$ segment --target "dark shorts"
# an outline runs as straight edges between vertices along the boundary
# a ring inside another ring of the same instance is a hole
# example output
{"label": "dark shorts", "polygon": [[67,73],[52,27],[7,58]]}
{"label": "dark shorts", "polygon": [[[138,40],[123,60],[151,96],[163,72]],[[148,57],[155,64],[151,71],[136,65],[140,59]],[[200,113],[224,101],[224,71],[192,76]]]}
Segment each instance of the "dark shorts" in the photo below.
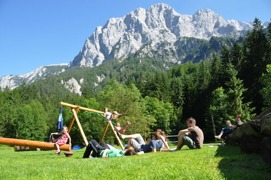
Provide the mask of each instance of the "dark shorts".
{"label": "dark shorts", "polygon": [[189,147],[191,149],[195,149],[196,148],[195,144],[192,139],[188,136],[183,136],[182,139],[183,139],[183,143]]}

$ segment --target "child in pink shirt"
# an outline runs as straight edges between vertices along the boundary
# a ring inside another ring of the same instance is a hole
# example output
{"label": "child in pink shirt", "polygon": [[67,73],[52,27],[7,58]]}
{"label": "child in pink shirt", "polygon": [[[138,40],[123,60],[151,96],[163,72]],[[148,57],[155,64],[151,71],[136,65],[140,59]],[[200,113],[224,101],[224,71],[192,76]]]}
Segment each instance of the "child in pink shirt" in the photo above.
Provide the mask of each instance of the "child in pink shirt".
{"label": "child in pink shirt", "polygon": [[[65,126],[64,126],[61,133],[51,133],[52,140],[54,142],[57,149],[56,154],[59,155],[60,153],[60,147],[58,146],[61,146],[67,143],[68,141],[71,146],[71,138],[68,132],[68,128]],[[57,139],[55,139],[52,135],[62,135]]]}

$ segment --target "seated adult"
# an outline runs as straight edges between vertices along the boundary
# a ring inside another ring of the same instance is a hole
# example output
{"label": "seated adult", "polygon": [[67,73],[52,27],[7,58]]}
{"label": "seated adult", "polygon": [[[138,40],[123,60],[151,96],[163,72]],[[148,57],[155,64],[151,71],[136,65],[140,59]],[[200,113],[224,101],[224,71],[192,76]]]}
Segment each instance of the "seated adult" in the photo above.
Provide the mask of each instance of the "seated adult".
{"label": "seated adult", "polygon": [[232,133],[235,127],[235,126],[232,125],[230,120],[227,120],[226,123],[226,127],[222,128],[219,135],[216,135],[215,138],[220,139],[224,139],[225,137],[226,136]]}
{"label": "seated adult", "polygon": [[100,144],[94,139],[92,139],[89,143],[84,153],[83,158],[101,157],[102,158],[120,157],[125,156],[134,155],[136,154],[133,148],[128,146],[129,147],[126,147],[124,151],[113,148],[110,148],[105,142],[101,142]]}
{"label": "seated adult", "polygon": [[178,134],[178,143],[176,149],[176,150],[180,150],[184,145],[186,145],[191,149],[198,149],[203,147],[204,135],[201,129],[197,126],[196,125],[196,120],[192,117],[191,117],[186,120],[187,126],[189,128],[181,130],[180,130]]}

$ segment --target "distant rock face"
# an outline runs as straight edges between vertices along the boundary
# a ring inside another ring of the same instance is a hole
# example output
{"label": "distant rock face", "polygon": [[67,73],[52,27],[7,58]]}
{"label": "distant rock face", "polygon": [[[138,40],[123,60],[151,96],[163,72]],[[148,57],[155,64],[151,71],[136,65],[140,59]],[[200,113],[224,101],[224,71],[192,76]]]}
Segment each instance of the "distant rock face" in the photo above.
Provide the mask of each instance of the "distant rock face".
{"label": "distant rock face", "polygon": [[64,87],[70,91],[70,92],[80,95],[82,95],[81,88],[80,82],[81,83],[83,83],[83,79],[81,79],[79,83],[76,79],[72,78],[66,82],[63,81],[63,79],[61,83],[65,86]]}
{"label": "distant rock face", "polygon": [[251,29],[252,25],[248,23],[232,20],[226,21],[219,15],[208,9],[198,11],[193,15],[183,15],[178,13],[171,7],[165,4],[160,3],[152,6],[148,9],[139,8],[132,12],[121,18],[112,18],[102,27],[97,27],[96,31],[87,39],[81,51],[69,65],[70,67],[77,66],[85,66],[90,67],[97,66],[109,59],[123,59],[136,52],[140,51],[146,54],[150,53],[152,49],[156,49],[163,43],[167,42],[168,48],[173,51],[176,49],[175,42],[182,37],[192,37],[200,39],[209,39],[213,36],[221,37],[226,36],[236,37],[240,36],[243,32]]}
{"label": "distant rock face", "polygon": [[27,84],[31,83],[38,79],[41,79],[46,78],[47,75],[56,75],[62,72],[64,72],[67,67],[67,64],[59,64],[57,65],[51,65],[43,66],[31,72],[27,73],[23,75],[9,75],[2,77],[0,77],[0,91],[2,88],[2,90],[6,88],[11,89],[13,89],[17,87],[23,82],[24,82]]}

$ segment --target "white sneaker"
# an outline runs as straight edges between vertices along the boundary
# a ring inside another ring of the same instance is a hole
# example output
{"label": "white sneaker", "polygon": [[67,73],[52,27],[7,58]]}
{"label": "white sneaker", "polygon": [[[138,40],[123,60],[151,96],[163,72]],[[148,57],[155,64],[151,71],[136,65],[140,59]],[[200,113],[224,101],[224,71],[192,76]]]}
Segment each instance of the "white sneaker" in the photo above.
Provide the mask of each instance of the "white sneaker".
{"label": "white sneaker", "polygon": [[144,151],[140,151],[136,153],[139,155],[144,154]]}

